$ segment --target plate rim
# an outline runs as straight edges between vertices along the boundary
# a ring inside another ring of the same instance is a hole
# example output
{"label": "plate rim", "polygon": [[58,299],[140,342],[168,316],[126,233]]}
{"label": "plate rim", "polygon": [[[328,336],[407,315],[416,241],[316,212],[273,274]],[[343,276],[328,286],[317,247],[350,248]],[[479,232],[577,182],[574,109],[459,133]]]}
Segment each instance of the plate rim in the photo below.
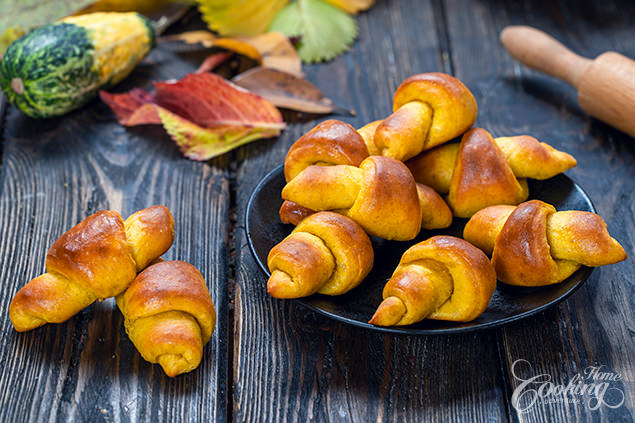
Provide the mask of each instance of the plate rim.
{"label": "plate rim", "polygon": [[[489,322],[463,327],[436,329],[408,329],[396,326],[387,327],[377,326],[331,313],[307,302],[303,298],[291,299],[295,302],[312,311],[337,321],[357,327],[372,331],[399,335],[422,336],[420,335],[431,336],[450,335],[464,333],[485,331],[505,326],[531,316],[539,314],[551,308],[564,301],[579,289],[590,277],[595,268],[583,266],[572,275],[582,273],[580,280],[562,295],[555,299],[534,309],[512,316]],[[262,272],[268,278],[270,274],[268,267],[261,260],[256,251],[253,243],[249,217],[253,211],[253,204],[257,195],[265,184],[283,170],[284,164],[280,164],[263,176],[250,195],[245,212],[244,221],[247,240],[251,254]],[[564,173],[560,174],[571,181],[591,207],[591,212],[596,213],[596,208],[588,194],[570,177]],[[497,285],[501,282],[497,280]]]}

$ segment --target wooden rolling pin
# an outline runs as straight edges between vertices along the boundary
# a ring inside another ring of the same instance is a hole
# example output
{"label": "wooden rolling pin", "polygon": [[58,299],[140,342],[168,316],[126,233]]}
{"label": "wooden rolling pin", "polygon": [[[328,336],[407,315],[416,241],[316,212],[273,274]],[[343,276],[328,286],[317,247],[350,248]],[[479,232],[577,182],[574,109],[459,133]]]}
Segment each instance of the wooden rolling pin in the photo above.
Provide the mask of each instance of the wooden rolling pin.
{"label": "wooden rolling pin", "polygon": [[582,109],[593,116],[635,138],[635,61],[615,52],[605,52],[593,60],[577,55],[546,33],[528,26],[508,26],[501,32],[500,39],[511,56],[528,66],[566,81],[578,90],[578,102]]}

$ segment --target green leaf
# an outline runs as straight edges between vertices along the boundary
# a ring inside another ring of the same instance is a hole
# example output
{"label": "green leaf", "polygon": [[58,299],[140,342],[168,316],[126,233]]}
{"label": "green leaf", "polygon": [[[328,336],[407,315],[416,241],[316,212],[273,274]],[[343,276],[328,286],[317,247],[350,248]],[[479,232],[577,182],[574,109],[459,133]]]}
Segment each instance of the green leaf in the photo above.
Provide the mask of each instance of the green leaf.
{"label": "green leaf", "polygon": [[332,59],[348,49],[357,35],[357,28],[355,20],[348,14],[336,7],[321,0],[298,0],[284,7],[275,18],[270,27],[270,31],[278,31],[290,37],[301,36],[298,52],[303,61],[309,63]]}
{"label": "green leaf", "polygon": [[56,21],[61,18],[71,14],[94,2],[93,0],[0,0],[0,32],[4,42],[0,53],[4,52],[11,37],[18,31],[27,32],[40,26]]}

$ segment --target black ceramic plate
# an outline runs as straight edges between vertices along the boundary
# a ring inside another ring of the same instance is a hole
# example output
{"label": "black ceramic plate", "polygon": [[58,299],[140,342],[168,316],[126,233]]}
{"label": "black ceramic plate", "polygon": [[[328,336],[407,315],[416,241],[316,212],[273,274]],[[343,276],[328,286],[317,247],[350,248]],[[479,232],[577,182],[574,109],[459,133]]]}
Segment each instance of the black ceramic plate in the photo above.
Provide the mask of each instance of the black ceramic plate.
{"label": "black ceramic plate", "polygon": [[[357,326],[383,332],[424,335],[466,332],[502,326],[553,307],[574,292],[589,277],[592,268],[583,267],[561,283],[545,287],[535,288],[514,287],[499,283],[486,311],[474,321],[466,323],[426,320],[413,325],[400,327],[377,327],[367,323],[382,299],[382,289],[396,267],[404,251],[411,246],[434,235],[445,234],[461,237],[466,219],[455,219],[452,227],[439,231],[422,231],[416,239],[408,242],[388,241],[376,238],[372,239],[375,255],[375,266],[363,284],[343,295],[331,297],[317,294],[310,297],[294,300],[310,309],[340,321]],[[246,214],[246,230],[250,249],[263,272],[268,276],[267,257],[269,250],[291,232],[294,226],[281,224],[278,213],[282,201],[280,194],[284,185],[283,166],[279,166],[265,176],[255,189],[248,204]],[[564,174],[544,181],[530,181],[530,199],[538,199],[554,205],[557,210],[579,210],[596,212],[589,198],[581,188]],[[261,289],[265,290],[264,283]]]}

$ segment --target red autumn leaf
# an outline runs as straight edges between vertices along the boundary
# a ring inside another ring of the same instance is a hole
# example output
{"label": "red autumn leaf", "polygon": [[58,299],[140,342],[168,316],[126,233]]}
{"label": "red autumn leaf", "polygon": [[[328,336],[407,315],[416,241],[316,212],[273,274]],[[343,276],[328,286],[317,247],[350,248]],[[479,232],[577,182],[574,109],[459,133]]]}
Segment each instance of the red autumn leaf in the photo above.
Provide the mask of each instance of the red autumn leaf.
{"label": "red autumn leaf", "polygon": [[112,94],[105,91],[100,91],[100,97],[114,112],[120,124],[127,126],[132,126],[148,124],[161,124],[161,120],[157,112],[154,102],[154,95],[151,94],[141,89],[136,88],[126,93],[120,94]]}
{"label": "red autumn leaf", "polygon": [[114,112],[121,124],[127,126],[150,124],[162,124],[184,154],[193,160],[205,160],[217,156],[255,139],[277,136],[285,126],[279,112],[274,105],[261,97],[231,83],[212,73],[189,74],[179,81],[173,82],[155,82],[155,93],[148,93],[140,89],[134,89],[124,94],[113,94],[101,91],[100,97]]}

